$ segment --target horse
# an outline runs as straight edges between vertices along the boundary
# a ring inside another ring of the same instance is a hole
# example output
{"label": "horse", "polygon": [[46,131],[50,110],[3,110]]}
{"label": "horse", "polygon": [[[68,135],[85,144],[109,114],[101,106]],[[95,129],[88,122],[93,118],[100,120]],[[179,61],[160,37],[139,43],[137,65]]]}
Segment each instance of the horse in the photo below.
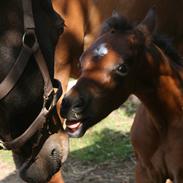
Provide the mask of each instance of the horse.
{"label": "horse", "polygon": [[[179,50],[183,53],[183,32],[182,15],[183,4],[181,0],[174,2],[170,0],[165,1],[141,0],[136,1],[134,0],[68,0],[52,0],[53,7],[56,12],[64,19],[64,30],[63,34],[59,38],[58,43],[56,47],[55,58],[55,78],[61,81],[64,95],[67,89],[68,82],[70,77],[77,78],[80,76],[81,72],[80,64],[79,63],[79,59],[83,51],[95,40],[98,35],[101,23],[108,17],[111,16],[113,11],[121,13],[125,16],[129,18],[130,21],[134,21],[139,22],[144,16],[149,8],[153,6],[157,6],[157,13],[159,17],[158,24],[158,31],[166,33],[170,37],[174,38],[173,42]],[[61,112],[61,106],[63,95],[58,102],[57,108],[59,115]]]}
{"label": "horse", "polygon": [[142,103],[137,111],[131,130],[131,139],[135,153],[137,162],[136,167],[136,183],[164,183],[166,179],[170,179],[174,182],[179,183],[183,181],[183,167],[182,163],[183,145],[183,90],[182,86],[183,82],[183,59],[176,49],[172,46],[171,42],[168,38],[157,33],[157,15],[155,9],[151,8],[145,17],[139,24],[130,23],[126,18],[115,13],[103,23],[99,36],[96,40],[82,55],[80,59],[81,67],[81,75],[76,83],[66,95],[63,99],[61,112],[62,117],[66,118],[67,131],[73,137],[78,137],[83,136],[87,129],[99,122],[111,112],[124,103],[130,94],[134,94],[140,99]]}
{"label": "horse", "polygon": [[62,92],[60,83],[54,79],[54,54],[56,45],[59,35],[63,32],[64,26],[64,21],[54,10],[50,0],[8,0],[0,2],[0,79],[0,147],[12,151],[15,163],[22,179],[27,182],[34,183],[44,183],[49,181],[53,175],[52,183],[57,176],[57,183],[62,182],[60,174],[55,175],[60,169],[67,156],[68,150],[68,136],[63,130],[60,121],[56,112],[55,106]]}
{"label": "horse", "polygon": [[80,76],[81,72],[80,64],[79,63],[79,59],[83,51],[91,45],[98,35],[101,23],[107,18],[112,15],[113,11],[120,13],[129,18],[130,21],[134,21],[139,22],[144,16],[149,8],[155,5],[157,9],[157,13],[159,17],[158,22],[158,31],[163,32],[168,36],[174,38],[173,42],[177,49],[183,54],[183,33],[182,14],[183,4],[181,0],[174,2],[170,0],[165,1],[141,0],[136,1],[134,0],[70,0],[69,1],[65,0],[52,0],[53,7],[57,13],[62,16],[65,22],[64,33],[60,37],[58,43],[56,47],[55,58],[55,77],[62,82],[63,94],[58,103],[57,108],[59,114],[61,113],[62,99],[67,89],[68,82],[70,77],[77,78]]}
{"label": "horse", "polygon": [[[182,15],[183,4],[181,0],[174,2],[170,0],[165,1],[151,0],[95,0],[52,0],[53,7],[57,13],[61,15],[65,22],[65,26],[64,33],[60,37],[56,48],[55,59],[55,77],[62,82],[63,92],[66,93],[68,81],[70,77],[74,78],[78,78],[80,74],[80,69],[79,58],[84,50],[93,42],[98,35],[101,23],[107,18],[112,15],[113,11],[120,13],[129,18],[130,21],[134,21],[139,22],[143,18],[150,7],[156,6],[159,18],[158,23],[158,31],[163,32],[168,36],[174,38],[173,42],[179,50],[183,53],[183,13]],[[60,110],[61,99],[58,106],[58,110]]]}

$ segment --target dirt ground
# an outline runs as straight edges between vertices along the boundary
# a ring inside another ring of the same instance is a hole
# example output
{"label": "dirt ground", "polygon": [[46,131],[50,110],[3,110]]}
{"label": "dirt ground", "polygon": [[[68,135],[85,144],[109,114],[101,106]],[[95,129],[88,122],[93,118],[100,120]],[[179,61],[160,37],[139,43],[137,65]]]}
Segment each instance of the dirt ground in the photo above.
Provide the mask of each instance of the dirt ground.
{"label": "dirt ground", "polygon": [[[132,157],[131,159],[124,161],[106,161],[105,163],[95,164],[91,163],[93,162],[82,162],[77,160],[69,159],[68,160],[65,164],[63,168],[63,174],[65,181],[65,183],[133,183],[135,162]],[[24,183],[19,178],[15,170],[15,169],[14,165],[0,162],[0,183]]]}

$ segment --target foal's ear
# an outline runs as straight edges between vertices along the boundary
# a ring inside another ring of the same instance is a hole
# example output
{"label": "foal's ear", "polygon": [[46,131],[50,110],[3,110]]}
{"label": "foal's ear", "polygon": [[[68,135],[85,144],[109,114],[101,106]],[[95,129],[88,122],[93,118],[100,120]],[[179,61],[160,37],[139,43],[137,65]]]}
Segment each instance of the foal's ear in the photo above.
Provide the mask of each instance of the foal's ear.
{"label": "foal's ear", "polygon": [[147,14],[143,20],[143,21],[135,28],[144,34],[145,38],[147,38],[151,37],[151,35],[155,32],[157,20],[155,7],[154,7],[150,9]]}

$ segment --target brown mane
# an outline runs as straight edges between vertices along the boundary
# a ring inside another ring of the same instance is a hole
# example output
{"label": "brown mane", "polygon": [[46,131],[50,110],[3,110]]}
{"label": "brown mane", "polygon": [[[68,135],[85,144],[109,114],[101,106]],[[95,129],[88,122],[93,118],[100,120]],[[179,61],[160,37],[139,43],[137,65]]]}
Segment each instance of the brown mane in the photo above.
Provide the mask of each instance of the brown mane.
{"label": "brown mane", "polygon": [[158,46],[163,50],[165,54],[171,58],[172,63],[180,66],[183,66],[183,61],[182,57],[172,44],[172,40],[169,38],[163,35],[157,34],[156,33],[153,37],[153,43],[154,43]]}
{"label": "brown mane", "polygon": [[116,30],[120,31],[121,32],[125,32],[131,30],[132,30],[133,26],[124,16],[117,15],[113,15],[115,16],[110,17],[107,19],[106,20],[103,24],[101,30],[101,34],[103,34],[113,29]]}

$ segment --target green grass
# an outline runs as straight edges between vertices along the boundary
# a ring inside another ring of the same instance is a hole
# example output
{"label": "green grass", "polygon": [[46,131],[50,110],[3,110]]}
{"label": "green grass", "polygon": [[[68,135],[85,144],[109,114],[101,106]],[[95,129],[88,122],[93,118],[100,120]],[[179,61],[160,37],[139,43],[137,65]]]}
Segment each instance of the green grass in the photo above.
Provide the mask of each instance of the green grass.
{"label": "green grass", "polygon": [[[131,156],[132,152],[132,149],[131,144],[129,138],[129,132],[132,122],[133,117],[129,117],[126,113],[124,109],[118,109],[112,113],[105,119],[103,121],[96,125],[87,132],[84,137],[77,139],[71,139],[70,142],[70,157],[74,158],[75,159],[83,161],[104,162],[108,160],[114,160],[118,159],[122,160],[127,158]],[[12,163],[12,156],[10,151],[0,151],[0,161],[2,161],[8,163]]]}
{"label": "green grass", "polygon": [[71,139],[70,142],[70,149],[71,151],[70,156],[73,158],[78,159],[84,161],[88,161],[103,162],[107,160],[118,159],[122,160],[127,158],[131,156],[132,152],[132,148],[129,137],[129,133],[132,122],[132,117],[128,117],[124,112],[124,110],[118,109],[112,113],[108,117],[98,124],[90,129],[85,135],[85,136],[79,139]]}
{"label": "green grass", "polygon": [[13,163],[12,156],[12,155],[11,151],[8,151],[0,150],[0,162],[8,163],[9,164]]}

